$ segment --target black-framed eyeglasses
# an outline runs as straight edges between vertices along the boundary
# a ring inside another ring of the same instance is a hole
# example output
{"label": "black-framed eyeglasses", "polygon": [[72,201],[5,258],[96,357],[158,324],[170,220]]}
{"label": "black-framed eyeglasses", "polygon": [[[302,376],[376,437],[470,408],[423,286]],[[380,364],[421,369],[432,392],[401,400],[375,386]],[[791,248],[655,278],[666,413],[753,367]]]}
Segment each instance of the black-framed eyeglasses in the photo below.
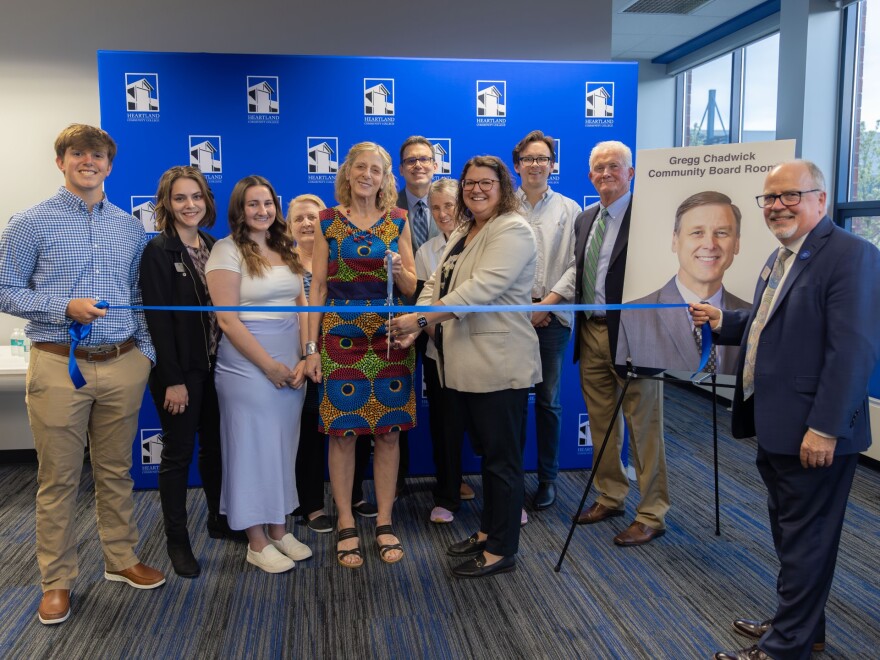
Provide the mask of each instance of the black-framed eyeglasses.
{"label": "black-framed eyeglasses", "polygon": [[402,163],[406,166],[410,168],[415,167],[417,163],[421,165],[426,168],[429,164],[435,162],[433,157],[422,156],[420,157],[411,157],[403,159]]}
{"label": "black-framed eyeglasses", "polygon": [[545,156],[523,156],[519,158],[519,163],[530,167],[535,164],[542,166],[549,164],[552,160],[551,157]]}
{"label": "black-framed eyeglasses", "polygon": [[475,186],[479,186],[479,189],[483,192],[489,192],[499,180],[495,179],[482,179],[478,181],[474,180],[466,179],[461,182],[462,190],[469,191],[473,190]]}
{"label": "black-framed eyeglasses", "polygon": [[799,204],[803,195],[808,193],[817,192],[821,192],[821,189],[811,189],[802,191],[788,191],[778,194],[769,194],[756,196],[756,200],[759,207],[764,208],[772,208],[778,199],[785,207],[792,207]]}

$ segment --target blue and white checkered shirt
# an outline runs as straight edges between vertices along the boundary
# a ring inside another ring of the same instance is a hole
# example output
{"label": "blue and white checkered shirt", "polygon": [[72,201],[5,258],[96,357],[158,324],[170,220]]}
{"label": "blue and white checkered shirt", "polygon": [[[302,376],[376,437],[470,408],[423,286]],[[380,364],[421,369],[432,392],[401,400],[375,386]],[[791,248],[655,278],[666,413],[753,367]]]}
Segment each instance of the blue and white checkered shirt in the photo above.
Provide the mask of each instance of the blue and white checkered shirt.
{"label": "blue and white checkered shirt", "polygon": [[92,298],[110,303],[107,315],[94,321],[89,336],[82,342],[83,346],[120,343],[134,337],[140,351],[155,363],[155,354],[143,312],[113,309],[117,305],[142,305],[139,283],[140,258],[147,239],[142,223],[105,199],[94,206],[91,213],[83,200],[63,187],[55,196],[11,218],[0,239],[0,311],[30,320],[24,331],[33,342],[71,343],[68,331],[71,319],[65,315],[68,304],[73,298]]}

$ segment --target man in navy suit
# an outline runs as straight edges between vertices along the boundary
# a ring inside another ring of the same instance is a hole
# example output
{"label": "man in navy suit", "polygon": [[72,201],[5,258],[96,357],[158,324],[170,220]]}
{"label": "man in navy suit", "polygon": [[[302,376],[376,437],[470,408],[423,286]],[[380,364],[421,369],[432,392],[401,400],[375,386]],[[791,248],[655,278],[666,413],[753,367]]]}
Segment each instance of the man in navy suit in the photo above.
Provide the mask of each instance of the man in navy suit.
{"label": "man in navy suit", "polygon": [[[596,144],[590,154],[590,179],[600,196],[600,201],[583,212],[575,219],[575,255],[576,265],[575,300],[580,303],[600,305],[621,303],[625,270],[632,201],[630,186],[634,173],[631,150],[619,141],[607,141]],[[589,416],[592,437],[599,443],[613,423],[613,428],[602,462],[594,466],[596,487],[600,494],[596,501],[578,517],[577,524],[594,524],[625,514],[624,505],[630,484],[620,458],[623,444],[623,420],[612,417],[626,374],[624,368],[616,369],[614,363],[617,347],[620,312],[613,310],[577,313],[574,360],[580,363],[581,385]],[[612,540],[619,546],[636,546],[648,543],[665,533],[665,517],[669,503],[663,430],[662,385],[659,381],[636,379],[629,384],[621,407],[629,430],[630,446],[639,485],[640,499],[635,520]]]}
{"label": "man in navy suit", "polygon": [[757,197],[767,224],[782,246],[767,261],[759,279],[752,310],[731,311],[700,304],[691,306],[696,324],[710,323],[720,343],[740,343],[741,349],[733,407],[732,431],[736,438],[758,436],[757,467],[767,488],[770,525],[780,567],[777,583],[777,608],[772,618],[764,621],[740,619],[733,622],[736,632],[759,639],[756,645],[736,652],[716,652],[716,660],[807,659],[812,651],[825,648],[825,606],[831,586],[845,511],[859,453],[871,444],[867,391],[869,377],[880,355],[880,251],[870,243],[834,225],[825,212],[826,198],[824,176],[814,164],[800,159],[775,166],[766,177],[763,194]]}
{"label": "man in navy suit", "polygon": [[[723,309],[746,309],[752,306],[723,287],[723,276],[739,252],[742,214],[740,210],[725,193],[709,190],[690,195],[676,209],[672,239],[672,250],[679,260],[679,271],[664,286],[642,298],[630,302],[639,304],[707,302]],[[622,310],[616,363],[624,365],[629,357],[635,366],[694,372],[699,368],[702,342],[695,335],[690,315],[684,307]],[[735,374],[739,351],[737,346],[714,347],[714,359],[706,369],[721,374]]]}

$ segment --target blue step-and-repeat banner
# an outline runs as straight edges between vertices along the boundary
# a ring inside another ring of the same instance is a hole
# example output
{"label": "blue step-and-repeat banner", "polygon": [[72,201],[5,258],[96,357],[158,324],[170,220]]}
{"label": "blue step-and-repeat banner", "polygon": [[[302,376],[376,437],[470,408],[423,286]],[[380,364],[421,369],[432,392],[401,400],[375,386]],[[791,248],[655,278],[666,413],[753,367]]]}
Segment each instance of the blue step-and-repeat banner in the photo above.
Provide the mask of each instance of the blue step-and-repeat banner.
{"label": "blue step-and-repeat banner", "polygon": [[[290,199],[304,192],[318,195],[331,207],[335,174],[351,145],[368,139],[384,146],[397,163],[400,144],[410,135],[422,135],[431,140],[439,166],[437,176],[459,177],[463,163],[474,154],[494,154],[504,159],[512,171],[511,152],[516,143],[531,130],[539,129],[557,139],[558,162],[550,178],[551,188],[587,206],[598,199],[587,177],[589,151],[596,142],[613,139],[635,147],[636,127],[637,64],[618,63],[455,60],[98,51],[101,126],[115,138],[120,148],[106,186],[109,199],[142,220],[147,231],[153,231],[153,205],[158,179],[168,167],[184,164],[198,165],[212,187],[218,206],[218,221],[212,233],[219,237],[227,235],[226,204],[235,182],[249,174],[261,174],[273,183],[285,208]],[[592,463],[592,444],[576,366],[572,364],[569,345],[562,385],[563,427],[560,461],[562,468],[586,468]],[[137,488],[156,487],[162,433],[152,401],[147,394],[141,411],[139,433],[134,446],[134,476]],[[423,423],[410,433],[411,475],[433,473],[428,425]],[[534,417],[530,402],[529,434],[525,458],[527,470],[536,468]],[[465,471],[478,471],[479,461],[469,452],[464,461]],[[419,414],[424,423],[427,414],[427,400],[419,397]],[[190,483],[199,484],[194,460]]]}

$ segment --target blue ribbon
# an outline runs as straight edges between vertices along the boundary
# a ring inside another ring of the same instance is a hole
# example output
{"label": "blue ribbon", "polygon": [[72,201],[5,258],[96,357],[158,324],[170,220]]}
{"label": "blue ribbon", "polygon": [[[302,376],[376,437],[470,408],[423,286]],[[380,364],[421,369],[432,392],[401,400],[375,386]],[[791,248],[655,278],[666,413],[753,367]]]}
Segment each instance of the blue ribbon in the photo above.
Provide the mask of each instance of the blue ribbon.
{"label": "blue ribbon", "polygon": [[712,343],[712,331],[709,322],[703,324],[701,330],[701,351],[702,351],[700,364],[696,372],[691,377],[692,379],[699,373],[704,371],[707,365],[711,353]]}
{"label": "blue ribbon", "polygon": [[[75,352],[80,342],[87,338],[91,331],[92,324],[83,324],[77,321],[73,321],[68,330],[71,340],[69,355],[68,368],[69,374],[75,388],[79,389],[84,386],[86,382],[78,366],[75,356]],[[103,300],[96,303],[95,307],[102,309],[109,309],[109,303]]]}

